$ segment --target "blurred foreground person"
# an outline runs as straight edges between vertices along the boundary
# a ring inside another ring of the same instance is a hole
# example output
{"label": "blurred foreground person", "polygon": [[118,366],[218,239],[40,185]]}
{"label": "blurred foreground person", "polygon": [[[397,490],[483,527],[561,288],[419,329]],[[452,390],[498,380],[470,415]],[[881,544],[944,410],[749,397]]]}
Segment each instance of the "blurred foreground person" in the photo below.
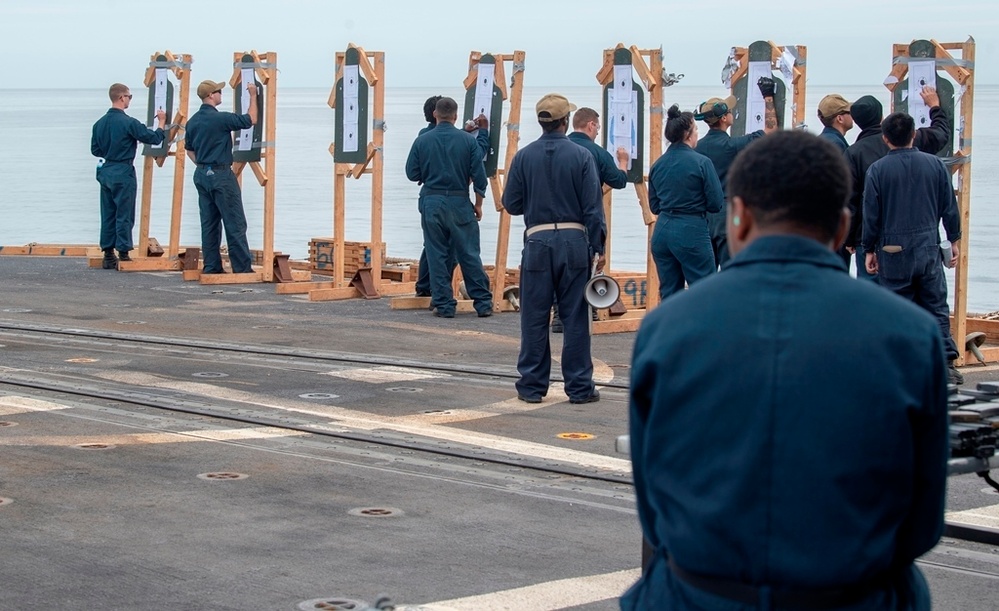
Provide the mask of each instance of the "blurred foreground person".
{"label": "blurred foreground person", "polygon": [[801,132],[781,132],[750,145],[737,159],[728,178],[728,239],[733,259],[723,272],[668,300],[646,316],[637,338],[632,363],[630,410],[631,448],[638,509],[643,533],[654,552],[644,576],[621,599],[621,609],[719,609],[743,611],[760,609],[929,610],[929,588],[913,561],[934,546],[942,533],[948,447],[947,380],[940,335],[932,316],[872,284],[851,279],[835,253],[849,229],[849,175],[842,153],[816,136]]}

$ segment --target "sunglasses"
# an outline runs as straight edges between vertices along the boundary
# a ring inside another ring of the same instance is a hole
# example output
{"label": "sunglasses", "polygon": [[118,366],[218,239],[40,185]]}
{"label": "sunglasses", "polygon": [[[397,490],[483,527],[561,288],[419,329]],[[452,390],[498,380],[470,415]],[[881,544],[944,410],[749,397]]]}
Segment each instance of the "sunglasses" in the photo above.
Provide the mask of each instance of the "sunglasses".
{"label": "sunglasses", "polygon": [[221,95],[223,93],[221,89],[220,90],[216,90],[212,93],[215,94],[219,94]]}
{"label": "sunglasses", "polygon": [[127,98],[131,100],[133,98],[133,94],[125,94],[121,96],[123,98]]}

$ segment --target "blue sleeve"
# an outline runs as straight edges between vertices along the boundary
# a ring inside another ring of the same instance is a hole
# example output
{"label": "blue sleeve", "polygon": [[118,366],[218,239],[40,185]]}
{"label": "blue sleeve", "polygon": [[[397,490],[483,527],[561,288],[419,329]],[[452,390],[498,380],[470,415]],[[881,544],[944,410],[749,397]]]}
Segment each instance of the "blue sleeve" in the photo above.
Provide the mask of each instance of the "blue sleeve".
{"label": "blue sleeve", "polygon": [[606,225],[604,220],[602,191],[595,162],[588,152],[583,151],[586,161],[583,167],[580,200],[583,206],[583,224],[587,229],[590,245],[594,253],[603,254],[606,232]]}
{"label": "blue sleeve", "polygon": [[132,119],[129,123],[129,134],[138,141],[147,144],[160,144],[164,139],[165,135],[162,129],[151,130],[137,119]]}
{"label": "blue sleeve", "polygon": [[913,147],[920,151],[935,155],[945,147],[949,139],[949,135],[952,130],[951,122],[945,110],[940,107],[935,107],[930,109],[930,115],[931,123],[929,127],[917,129]]}
{"label": "blue sleeve", "polygon": [[485,160],[491,147],[490,139],[488,129],[477,129],[476,137],[476,141],[481,153],[481,160]]}
{"label": "blue sleeve", "polygon": [[253,126],[252,120],[249,114],[238,114],[226,112],[222,112],[220,113],[225,120],[226,127],[231,131],[247,129]]}
{"label": "blue sleeve", "polygon": [[407,178],[414,182],[421,182],[423,179],[421,171],[419,155],[417,143],[419,139],[418,137],[411,147],[406,163],[405,169]]}
{"label": "blue sleeve", "polygon": [[736,150],[736,151],[740,151],[750,144],[753,141],[758,138],[765,136],[765,132],[762,130],[758,130],[742,136],[733,138],[730,141]]}
{"label": "blue sleeve", "polygon": [[871,167],[868,171],[863,192],[863,223],[862,244],[865,252],[873,252],[880,238],[881,206],[875,168]]}
{"label": "blue sleeve", "polygon": [[960,216],[952,181],[949,172],[941,161],[939,164],[941,177],[940,182],[940,192],[938,196],[938,200],[941,204],[942,208],[940,214],[948,240],[952,242],[960,240],[962,236]]}
{"label": "blue sleeve", "polygon": [[700,165],[704,184],[705,194],[707,202],[706,208],[708,212],[713,213],[721,212],[724,208],[724,194],[721,187],[720,181],[714,168],[710,161],[706,157]]}
{"label": "blue sleeve", "polygon": [[524,212],[524,197],[525,193],[522,169],[522,158],[519,152],[514,157],[512,161],[506,177],[502,199],[502,204],[509,214],[514,215],[522,215]]}
{"label": "blue sleeve", "polygon": [[96,129],[96,124],[92,133],[91,148],[92,155],[96,157],[104,157],[105,155],[98,142],[97,138]]}
{"label": "blue sleeve", "polygon": [[647,337],[653,333],[651,325],[643,325],[638,334],[632,358],[632,374],[629,395],[629,423],[630,453],[638,514],[644,536],[653,550],[662,547],[662,542],[658,541],[653,523],[655,514],[647,497],[644,492],[649,489],[645,458],[647,422],[652,408],[652,397],[657,376],[653,362],[649,362],[642,358],[646,351]]}
{"label": "blue sleeve", "polygon": [[658,172],[655,164],[649,171],[648,186],[649,208],[653,214],[659,215],[662,209],[662,201],[656,190],[654,178]]}
{"label": "blue sleeve", "polygon": [[627,184],[627,174],[618,168],[615,161],[615,157],[603,148],[598,148],[600,161],[599,166],[601,182],[607,185],[613,189],[623,189]]}
{"label": "blue sleeve", "polygon": [[470,148],[470,175],[472,180],[473,190],[478,194],[484,196],[488,183],[481,154],[481,150],[477,141],[473,141]]}

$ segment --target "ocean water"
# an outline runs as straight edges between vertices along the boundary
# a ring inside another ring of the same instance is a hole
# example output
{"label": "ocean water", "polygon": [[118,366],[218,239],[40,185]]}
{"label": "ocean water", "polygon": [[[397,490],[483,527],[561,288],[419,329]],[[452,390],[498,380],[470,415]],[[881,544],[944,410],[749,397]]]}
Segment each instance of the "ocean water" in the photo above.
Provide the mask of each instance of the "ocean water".
{"label": "ocean water", "polygon": [[[88,152],[92,125],[109,107],[105,88],[97,89],[0,90],[0,244],[8,246],[32,243],[97,243],[99,231],[99,190],[94,175],[96,161]],[[289,88],[278,91],[274,178],[276,185],[275,248],[297,259],[307,259],[310,238],[333,235],[333,164],[328,149],[333,139],[334,112],[327,105],[330,88]],[[999,110],[999,86],[976,87],[970,237],[961,243],[970,255],[968,303],[969,312],[999,311],[999,122],[993,120]],[[413,139],[425,124],[421,108],[426,97],[437,94],[462,99],[464,93],[458,80],[453,88],[386,88],[383,214],[383,235],[389,257],[417,258],[423,243],[416,203],[418,187],[405,178],[404,163]],[[633,187],[614,192],[612,224],[612,269],[645,271],[647,235]],[[535,87],[525,75],[520,146],[533,141],[541,134],[532,112],[537,99],[552,90],[563,94],[576,104],[601,109],[599,86]],[[358,179],[346,179],[346,240],[370,240],[371,175]],[[174,162],[170,161],[154,170],[150,234],[164,245],[168,243]],[[869,87],[808,86],[805,115],[808,130],[817,133],[822,127],[815,117],[818,101],[827,93],[839,93],[852,100],[866,94],[876,95],[889,109],[889,92],[881,85]],[[248,170],[244,174],[244,203],[249,225],[250,248],[262,248],[263,190]],[[180,244],[197,245],[201,241],[192,165],[186,165]],[[727,93],[720,87],[685,86],[682,81],[664,92],[665,103],[689,109],[708,98]],[[498,217],[489,194],[481,227],[483,261],[492,264],[497,249]],[[513,219],[508,264],[518,265],[523,225],[520,216]],[[147,96],[138,82],[130,114],[144,121]],[[136,163],[141,197],[142,165],[140,156]],[[232,109],[228,90],[222,109]],[[193,94],[188,116],[198,109]],[[855,129],[846,135],[851,143],[859,131]],[[138,211],[134,236],[138,236]]]}

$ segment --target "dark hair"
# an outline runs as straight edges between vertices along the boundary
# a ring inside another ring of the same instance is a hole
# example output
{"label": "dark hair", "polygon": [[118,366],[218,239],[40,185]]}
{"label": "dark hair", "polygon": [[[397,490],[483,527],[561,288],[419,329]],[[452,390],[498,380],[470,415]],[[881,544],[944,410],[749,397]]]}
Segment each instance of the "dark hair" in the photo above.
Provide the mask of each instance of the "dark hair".
{"label": "dark hair", "polygon": [[457,104],[454,99],[447,97],[442,97],[436,102],[435,110],[438,118],[442,119],[457,118]]}
{"label": "dark hair", "polygon": [[113,83],[109,88],[109,97],[112,102],[116,102],[119,98],[129,93],[129,87],[120,83]]}
{"label": "dark hair", "polygon": [[912,142],[915,132],[915,123],[913,118],[909,115],[903,112],[896,112],[891,114],[882,121],[881,126],[883,134],[890,144],[896,147],[908,147]]}
{"label": "dark hair", "polygon": [[426,120],[430,123],[436,123],[436,120],[433,114],[437,103],[441,98],[443,96],[437,95],[427,98],[424,105],[423,110]]}
{"label": "dark hair", "polygon": [[544,134],[552,133],[556,131],[564,125],[568,127],[569,119],[569,115],[558,120],[551,120],[543,121],[539,119],[539,123],[542,128]]}
{"label": "dark hair", "polygon": [[737,196],[753,211],[754,217],[761,226],[787,223],[817,232],[825,239],[833,239],[840,224],[842,212],[850,194],[850,174],[843,153],[827,140],[801,131],[781,131],[755,141],[737,156],[728,174],[727,193],[730,198]]}
{"label": "dark hair", "polygon": [[667,119],[664,134],[667,140],[671,143],[675,143],[683,140],[686,136],[694,124],[694,117],[693,113],[686,111],[681,112],[678,105],[674,104],[667,110]]}
{"label": "dark hair", "polygon": [[823,115],[821,111],[817,111],[817,115],[820,122],[824,127],[830,127],[834,124],[835,120],[839,115],[833,115],[827,118]]}

